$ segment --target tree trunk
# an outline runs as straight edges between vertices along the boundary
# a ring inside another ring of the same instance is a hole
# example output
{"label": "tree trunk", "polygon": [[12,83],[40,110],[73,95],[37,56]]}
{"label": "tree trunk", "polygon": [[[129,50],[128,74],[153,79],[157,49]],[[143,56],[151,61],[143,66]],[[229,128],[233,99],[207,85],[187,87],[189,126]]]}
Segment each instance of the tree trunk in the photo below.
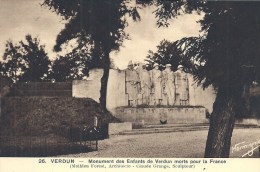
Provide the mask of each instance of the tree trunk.
{"label": "tree trunk", "polygon": [[235,112],[236,100],[235,96],[231,96],[230,93],[224,92],[220,90],[219,90],[215,101],[213,107],[213,111],[210,118],[210,126],[207,139],[205,153],[205,158],[213,157],[216,158],[228,158],[229,156],[231,141],[232,134],[234,126],[235,120]]}
{"label": "tree trunk", "polygon": [[109,75],[110,63],[109,51],[105,50],[104,50],[103,67],[103,75],[101,79],[101,83],[100,96],[99,100],[101,105],[102,110],[105,112],[107,112],[106,104],[107,88],[108,79]]}

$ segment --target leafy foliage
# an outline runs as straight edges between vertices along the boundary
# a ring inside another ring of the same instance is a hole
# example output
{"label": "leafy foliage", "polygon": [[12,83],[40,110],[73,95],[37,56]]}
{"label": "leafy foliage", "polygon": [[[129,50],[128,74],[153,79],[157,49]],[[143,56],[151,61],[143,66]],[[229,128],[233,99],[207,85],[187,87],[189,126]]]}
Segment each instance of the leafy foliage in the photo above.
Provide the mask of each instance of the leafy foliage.
{"label": "leafy foliage", "polygon": [[[54,79],[54,80],[59,82],[66,81],[70,81],[74,79],[82,79],[86,76],[88,76],[89,69],[96,67],[100,67],[99,66],[95,66],[96,62],[92,63],[93,57],[92,59],[91,55],[90,51],[93,51],[92,47],[87,45],[86,42],[88,38],[81,38],[83,39],[78,39],[76,43],[77,46],[72,51],[67,54],[63,56],[59,56],[58,58],[53,61],[52,65],[51,70],[48,76],[48,79]],[[98,61],[98,58],[94,59]],[[101,61],[100,58],[99,61]],[[100,55],[102,54],[97,54]]]}
{"label": "leafy foliage", "polygon": [[225,85],[228,85],[231,90],[247,83],[251,83],[258,76],[260,76],[260,73],[247,72],[251,66],[257,70],[260,66],[260,59],[259,57],[260,51],[258,47],[260,39],[259,28],[260,21],[259,18],[260,2],[221,2],[217,4],[208,2],[207,11],[213,11],[206,13],[204,20],[201,22],[203,30],[207,31],[207,34],[201,43],[201,52],[199,58],[204,59],[206,63],[204,68],[205,74],[199,77],[200,81],[205,78],[205,86],[212,84],[218,87]]}
{"label": "leafy foliage", "polygon": [[56,13],[60,15],[69,20],[64,29],[60,33],[57,38],[57,43],[54,50],[60,50],[60,46],[67,41],[75,38],[80,39],[83,37],[89,37],[90,39],[88,43],[95,43],[96,46],[100,46],[109,50],[117,50],[123,41],[127,36],[124,31],[126,25],[126,21],[123,17],[127,14],[131,15],[135,19],[139,18],[136,8],[132,8],[127,6],[128,2],[121,0],[94,0],[85,1],[77,0],[73,1],[69,0],[45,0],[43,5],[51,7]]}
{"label": "leafy foliage", "polygon": [[151,5],[155,5],[157,8],[154,12],[157,19],[157,26],[160,27],[168,27],[169,25],[169,20],[176,18],[180,15],[185,14],[190,14],[195,11],[200,14],[203,10],[204,5],[206,2],[206,0],[195,0],[197,1],[191,0],[180,0],[176,1],[170,0],[136,0],[136,3],[145,6]]}
{"label": "leafy foliage", "polygon": [[7,41],[6,46],[6,48],[3,57],[3,61],[1,65],[1,73],[2,75],[12,79],[14,83],[15,82],[19,81],[24,82],[37,81],[41,81],[45,79],[48,73],[50,62],[50,61],[44,49],[44,45],[40,45],[40,41],[36,38],[32,38],[31,35],[26,35],[26,42],[21,41],[16,45],[15,43],[14,45],[12,41]]}
{"label": "leafy foliage", "polygon": [[95,48],[96,54],[94,55],[92,60],[98,62],[99,54],[103,54],[102,59],[102,63],[104,71],[103,76],[101,79],[100,102],[102,107],[105,112],[106,110],[106,95],[107,83],[109,74],[110,62],[109,53],[114,50],[118,50],[122,43],[124,39],[127,39],[127,35],[124,31],[124,28],[128,25],[125,19],[125,15],[128,14],[135,20],[139,19],[140,16],[138,15],[136,7],[131,7],[131,1],[123,0],[90,0],[86,1],[78,0],[73,1],[69,0],[45,0],[43,5],[51,8],[58,14],[62,16],[69,21],[64,28],[57,37],[56,44],[57,45],[53,48],[57,51],[61,50],[61,45],[73,39],[81,40],[83,38],[88,38],[87,43]]}
{"label": "leafy foliage", "polygon": [[249,103],[249,95],[248,91],[249,85],[256,81],[260,82],[260,59],[259,57],[260,51],[258,47],[260,38],[260,21],[259,17],[260,13],[260,2],[251,1],[204,1],[182,0],[180,1],[159,0],[155,1],[149,1],[149,3],[157,4],[157,9],[155,12],[158,19],[156,24],[160,27],[169,25],[169,20],[176,17],[182,13],[189,13],[193,10],[204,13],[204,18],[200,21],[202,33],[205,33],[200,37],[196,37],[184,38],[176,42],[176,45],[182,49],[185,57],[189,59],[193,59],[199,64],[199,68],[195,71],[194,75],[197,81],[205,87],[212,85],[216,88],[217,92],[216,99],[213,106],[213,111],[210,118],[210,125],[205,152],[205,157],[229,157],[232,134],[236,117],[242,113],[245,113],[244,109]]}
{"label": "leafy foliage", "polygon": [[260,22],[259,17],[260,2],[243,2],[225,1],[218,2],[210,1],[206,2],[202,1],[193,2],[188,0],[189,1],[172,2],[174,1],[157,1],[158,9],[155,11],[158,18],[158,26],[168,26],[168,20],[178,15],[181,11],[190,13],[193,10],[204,12],[205,14],[204,18],[200,21],[204,35],[197,37],[184,38],[176,42],[177,46],[182,48],[186,58],[194,58],[201,66],[195,74],[197,81],[206,87],[212,84],[217,88],[224,86],[229,90],[239,90],[238,87],[242,87],[245,83],[250,83],[260,78],[260,60],[259,56],[260,52],[258,47],[259,43],[259,26]]}
{"label": "leafy foliage", "polygon": [[53,79],[58,82],[70,81],[74,79],[81,79],[88,74],[88,69],[83,60],[85,59],[79,59],[74,57],[74,56],[67,55],[65,56],[61,56],[54,60],[53,64],[52,65],[52,69],[49,75],[49,79]]}
{"label": "leafy foliage", "polygon": [[165,69],[166,64],[171,64],[172,66],[172,70],[175,71],[176,71],[178,66],[181,65],[183,66],[185,71],[192,73],[195,70],[196,66],[194,62],[193,63],[191,58],[185,58],[183,51],[179,46],[177,43],[179,42],[171,42],[163,39],[157,47],[157,51],[155,52],[153,52],[150,50],[146,60],[151,68],[153,68],[154,64],[156,63],[160,65],[159,68],[161,70]]}

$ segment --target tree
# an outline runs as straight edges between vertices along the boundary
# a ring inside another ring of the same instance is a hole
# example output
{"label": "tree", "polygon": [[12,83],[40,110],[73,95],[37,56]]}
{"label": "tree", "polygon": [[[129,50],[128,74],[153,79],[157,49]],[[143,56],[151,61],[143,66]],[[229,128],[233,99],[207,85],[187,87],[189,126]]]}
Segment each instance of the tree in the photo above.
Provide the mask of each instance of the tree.
{"label": "tree", "polygon": [[22,75],[26,67],[25,66],[25,62],[20,51],[20,46],[16,45],[15,46],[11,40],[10,40],[6,42],[4,55],[3,56],[3,62],[1,62],[1,74],[6,77],[10,78],[13,82],[17,82],[19,80],[20,76],[21,75]]}
{"label": "tree", "polygon": [[175,71],[176,71],[178,66],[180,65],[184,66],[184,70],[192,74],[193,70],[196,70],[196,66],[194,62],[189,58],[183,58],[185,57],[181,48],[177,43],[178,42],[171,42],[167,40],[162,40],[158,46],[156,52],[154,52],[150,50],[146,59],[145,60],[149,65],[152,70],[153,66],[155,63],[160,64],[161,71],[163,69],[165,69],[166,64],[171,64],[172,66],[172,70]]}
{"label": "tree", "polygon": [[[259,24],[260,2],[236,2],[232,1],[228,2],[182,0],[178,1],[154,0],[137,0],[137,3],[144,5],[154,4],[158,7],[154,14],[158,17],[157,26],[169,26],[168,20],[174,18],[183,13],[191,13],[192,11],[203,12],[205,15],[201,21],[202,31],[206,33],[200,37],[185,38],[177,42],[183,47],[186,55],[192,55],[201,66],[194,75],[197,81],[205,87],[212,85],[217,89],[217,94],[210,120],[210,127],[208,135],[206,148],[205,157],[228,157],[229,153],[232,133],[234,125],[234,120],[243,99],[243,89],[246,84],[251,83],[253,79],[260,80],[259,43]],[[60,45],[68,40],[77,37],[79,33],[85,34],[91,38],[95,47],[100,47],[104,54],[103,63],[104,74],[101,81],[101,92],[100,103],[104,108],[106,104],[105,98],[106,96],[106,85],[109,73],[109,54],[111,50],[117,49],[122,41],[125,37],[123,30],[125,26],[125,22],[121,18],[127,13],[126,2],[122,0],[108,1],[103,1],[99,0],[93,1],[83,1],[77,0],[73,1],[51,0],[45,0],[45,4],[51,7],[67,19],[71,19],[59,36],[57,40],[57,45]],[[249,66],[254,66],[255,71],[253,77],[246,74],[245,70]],[[139,17],[137,14],[133,17]]]}
{"label": "tree", "polygon": [[82,73],[80,73],[78,68],[79,68],[75,60],[73,59],[71,59],[65,56],[60,56],[54,60],[52,64],[51,71],[48,77],[49,79],[53,79],[58,82],[61,82],[70,81],[74,79],[82,79]]}
{"label": "tree", "polygon": [[[101,50],[100,49],[96,49],[92,46],[89,46],[87,41],[83,38],[76,41],[80,41],[76,47],[72,49],[72,51],[67,54],[63,56],[60,56],[54,60],[51,66],[51,70],[48,76],[48,79],[54,79],[54,80],[59,82],[66,81],[70,81],[76,79],[85,79],[83,78],[89,75],[89,70],[96,68],[102,68],[102,61],[103,55]],[[110,68],[116,68],[116,67],[111,59],[110,62]]]}
{"label": "tree", "polygon": [[109,53],[114,50],[118,50],[123,40],[127,38],[127,36],[124,31],[124,29],[126,26],[126,21],[123,17],[127,14],[131,15],[135,19],[140,18],[135,8],[127,7],[128,3],[123,0],[91,0],[87,1],[77,0],[73,1],[69,0],[45,0],[43,5],[51,7],[58,14],[64,17],[64,19],[69,20],[64,29],[60,33],[57,38],[56,43],[55,50],[59,51],[62,44],[70,40],[75,39],[89,38],[87,41],[89,45],[93,45],[96,50],[100,50],[99,54],[103,54],[102,61],[103,75],[101,79],[100,102],[101,106],[104,111],[107,111],[106,107],[106,103],[107,83],[109,75],[110,62]]}
{"label": "tree", "polygon": [[51,71],[48,77],[50,79],[54,79],[54,80],[59,82],[70,81],[74,79],[83,79],[84,76],[88,76],[89,69],[88,67],[89,61],[88,61],[80,56],[76,56],[72,54],[68,54],[64,56],[61,56],[54,60],[52,64]]}
{"label": "tree", "polygon": [[25,61],[26,67],[24,71],[24,74],[21,76],[20,81],[27,82],[34,82],[41,81],[45,78],[47,77],[48,72],[50,64],[50,61],[44,49],[45,47],[44,45],[40,45],[40,40],[37,38],[32,38],[31,35],[26,35],[26,42],[20,41],[23,58]]}
{"label": "tree", "polygon": [[32,38],[31,35],[26,35],[26,42],[20,41],[18,45],[14,45],[12,41],[7,41],[6,46],[6,48],[3,56],[2,69],[2,75],[12,79],[14,83],[15,82],[19,81],[22,82],[30,82],[41,81],[47,76],[49,68],[50,62],[50,61],[44,49],[44,45],[40,45],[38,38]]}
{"label": "tree", "polygon": [[239,113],[240,107],[245,105],[244,96],[244,91],[246,87],[254,81],[259,81],[260,75],[260,51],[258,47],[260,39],[259,28],[260,22],[259,18],[260,10],[260,2],[246,2],[224,1],[219,2],[213,1],[198,1],[194,2],[190,1],[180,1],[176,2],[170,1],[157,1],[158,8],[155,13],[159,17],[158,22],[159,26],[167,26],[169,19],[177,16],[179,11],[183,8],[189,12],[193,10],[201,11],[205,13],[204,18],[200,21],[204,35],[200,37],[183,38],[175,43],[183,47],[187,58],[195,58],[200,64],[200,66],[194,75],[198,83],[205,87],[212,85],[217,89],[217,95],[213,107],[213,111],[210,118],[210,126],[206,146],[205,157],[229,157],[231,139],[235,120],[235,116]]}
{"label": "tree", "polygon": [[48,79],[54,79],[54,80],[59,82],[70,81],[74,79],[83,79],[84,76],[88,76],[89,70],[94,65],[90,65],[91,59],[91,55],[89,52],[89,48],[85,43],[85,41],[81,40],[81,42],[78,42],[78,46],[77,47],[72,49],[72,51],[67,54],[63,56],[60,56],[53,61],[51,66],[51,70],[48,76]]}

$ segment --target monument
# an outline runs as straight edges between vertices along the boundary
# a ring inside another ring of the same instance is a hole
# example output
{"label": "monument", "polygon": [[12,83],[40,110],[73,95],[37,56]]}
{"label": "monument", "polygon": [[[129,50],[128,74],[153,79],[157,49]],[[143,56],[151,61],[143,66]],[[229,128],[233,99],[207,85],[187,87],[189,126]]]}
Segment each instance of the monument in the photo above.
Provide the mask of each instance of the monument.
{"label": "monument", "polygon": [[140,91],[140,80],[138,74],[136,70],[134,70],[134,65],[133,67],[132,61],[128,66],[128,67],[125,71],[125,75],[126,75],[125,79],[125,83],[126,89],[125,87],[126,93],[127,104],[130,106],[136,106],[138,103],[138,94]]}
{"label": "monument", "polygon": [[127,102],[127,106],[132,107],[136,107],[139,105],[146,105],[153,106],[162,105],[166,106],[183,105],[189,105],[189,84],[187,74],[183,71],[183,67],[180,65],[177,71],[173,72],[171,69],[171,65],[169,64],[166,65],[166,69],[162,71],[159,70],[159,65],[155,64],[153,69],[149,71],[147,70],[145,65],[138,65],[134,70],[133,65],[128,65],[128,69],[125,70],[126,75],[125,86]]}
{"label": "monument", "polygon": [[141,88],[139,94],[141,96],[138,96],[138,105],[140,105],[144,104],[149,105],[151,92],[151,86],[152,86],[151,82],[151,78],[149,73],[146,69],[146,65],[142,64],[138,66],[137,66],[136,70],[139,76],[140,82],[140,86]]}
{"label": "monument", "polygon": [[163,100],[163,105],[173,106],[175,103],[175,77],[174,73],[171,69],[171,65],[167,63],[166,68],[162,73],[163,75],[163,85],[162,83],[164,97]]}
{"label": "monument", "polygon": [[176,78],[175,82],[176,92],[176,105],[189,105],[189,83],[187,75],[183,70],[183,66],[179,64],[178,69],[175,73]]}
{"label": "monument", "polygon": [[[202,123],[207,122],[206,116],[206,112],[211,112],[213,103],[215,99],[215,94],[213,89],[209,88],[205,90],[195,84],[192,75],[187,73],[183,70],[183,66],[178,66],[178,71],[172,71],[170,63],[166,65],[164,70],[157,64],[155,64],[153,69],[147,71],[147,66],[141,63],[137,64],[130,62],[127,69],[123,70],[111,69],[110,71],[107,90],[107,108],[113,115],[125,122],[141,122],[145,124],[160,124],[160,121],[167,121],[167,123]],[[84,81],[73,81],[73,97],[89,97],[99,102],[100,80],[102,76],[102,69],[91,70],[89,79]],[[201,97],[205,97],[202,100]]]}
{"label": "monument", "polygon": [[153,105],[161,105],[162,103],[162,73],[159,69],[159,64],[155,64],[154,67],[154,69],[150,71],[150,75],[152,79],[151,78],[152,82],[152,88],[153,88],[151,92],[151,100],[150,104]]}

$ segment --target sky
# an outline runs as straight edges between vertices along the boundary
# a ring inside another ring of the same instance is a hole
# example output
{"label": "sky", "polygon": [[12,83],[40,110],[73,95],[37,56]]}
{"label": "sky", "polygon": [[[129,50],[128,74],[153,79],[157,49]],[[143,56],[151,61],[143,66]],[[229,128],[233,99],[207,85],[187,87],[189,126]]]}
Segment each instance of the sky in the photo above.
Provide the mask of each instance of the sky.
{"label": "sky", "polygon": [[[55,44],[56,37],[65,25],[66,21],[64,21],[56,14],[46,7],[41,6],[42,0],[0,0],[0,60],[4,52],[6,40],[11,40],[15,43],[25,39],[25,35],[30,34],[34,37],[39,37],[41,45],[45,43],[46,51],[51,59],[55,59],[58,55],[52,51]],[[166,39],[170,41],[174,41],[187,36],[199,36],[200,25],[196,22],[202,17],[196,14],[178,16],[178,18],[173,20],[168,28],[156,28],[156,20],[154,14],[152,13],[155,9],[155,7],[149,7],[139,10],[141,17],[141,21],[135,22],[129,19],[128,21],[129,25],[125,31],[130,35],[130,40],[125,40],[122,46],[118,52],[111,52],[110,56],[113,59],[116,66],[121,69],[125,68],[130,60],[135,61],[143,62],[148,53],[149,49],[155,51],[157,46],[161,40]]]}

